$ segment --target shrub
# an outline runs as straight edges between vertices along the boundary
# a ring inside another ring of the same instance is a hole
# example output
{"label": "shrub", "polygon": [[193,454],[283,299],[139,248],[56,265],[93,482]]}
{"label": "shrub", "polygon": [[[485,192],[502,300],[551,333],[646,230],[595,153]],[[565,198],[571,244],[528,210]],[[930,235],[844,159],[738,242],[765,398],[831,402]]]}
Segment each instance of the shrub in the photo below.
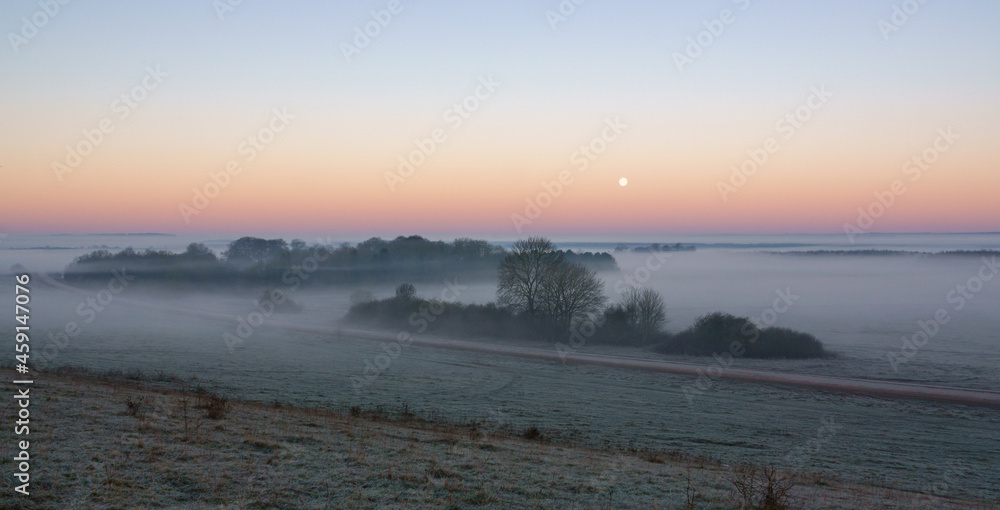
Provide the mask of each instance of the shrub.
{"label": "shrub", "polygon": [[231,408],[231,407],[227,399],[214,394],[209,396],[208,404],[206,408],[206,417],[215,420],[223,419],[227,415]]}
{"label": "shrub", "polygon": [[412,300],[416,295],[415,286],[409,283],[402,283],[397,286],[395,290],[395,295],[396,299],[407,300]]}
{"label": "shrub", "polygon": [[780,475],[776,468],[769,466],[758,470],[756,466],[744,463],[736,466],[730,480],[737,498],[742,508],[750,508],[756,510],[787,510],[790,506],[789,493],[793,485],[788,479]]}
{"label": "shrub", "polygon": [[147,401],[146,397],[140,397],[126,396],[124,400],[126,407],[126,414],[130,416],[140,416],[143,408],[146,405]]}
{"label": "shrub", "polygon": [[206,411],[205,416],[210,419],[216,420],[224,418],[231,409],[231,405],[227,399],[215,393],[209,391],[200,386],[195,388],[196,402],[195,406]]}
{"label": "shrub", "polygon": [[656,347],[656,351],[661,353],[703,356],[729,352],[736,356],[751,358],[778,358],[795,359],[825,357],[826,353],[821,342],[812,335],[783,328],[770,328],[760,329],[747,318],[719,312],[715,312],[698,318],[692,327],[662,342]]}

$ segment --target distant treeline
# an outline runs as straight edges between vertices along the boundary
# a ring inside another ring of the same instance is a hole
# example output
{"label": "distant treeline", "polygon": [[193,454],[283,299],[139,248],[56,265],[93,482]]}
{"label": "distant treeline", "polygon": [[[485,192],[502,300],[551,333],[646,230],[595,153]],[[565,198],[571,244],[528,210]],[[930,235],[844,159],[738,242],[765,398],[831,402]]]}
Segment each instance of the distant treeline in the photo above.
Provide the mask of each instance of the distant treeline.
{"label": "distant treeline", "polygon": [[996,250],[957,250],[938,252],[908,251],[904,250],[869,249],[861,249],[857,250],[820,250],[767,252],[771,254],[784,255],[813,256],[913,256],[932,257],[955,256],[967,257],[1000,256],[1000,251]]}
{"label": "distant treeline", "polygon": [[[460,275],[465,278],[494,278],[499,263],[506,251],[503,247],[481,240],[462,238],[452,242],[432,241],[417,235],[405,237],[401,236],[389,241],[376,237],[354,245],[345,243],[338,246],[308,245],[302,240],[265,239],[253,237],[244,237],[230,243],[224,252],[218,255],[202,243],[192,243],[181,253],[164,250],[135,250],[130,247],[115,253],[108,250],[99,250],[79,257],[65,269],[64,278],[71,281],[106,280],[109,272],[124,268],[150,282],[203,283],[227,284],[232,283],[261,284],[279,286],[297,286],[302,284],[335,283],[388,282],[403,280],[427,281]],[[616,270],[618,265],[609,253],[560,251],[567,261],[577,262],[595,270]]]}
{"label": "distant treeline", "polygon": [[684,245],[680,243],[672,244],[674,245],[654,243],[648,246],[629,247],[628,245],[621,244],[617,246],[614,251],[617,252],[629,252],[629,251],[638,253],[659,252],[690,251],[695,251],[696,247],[693,245]]}

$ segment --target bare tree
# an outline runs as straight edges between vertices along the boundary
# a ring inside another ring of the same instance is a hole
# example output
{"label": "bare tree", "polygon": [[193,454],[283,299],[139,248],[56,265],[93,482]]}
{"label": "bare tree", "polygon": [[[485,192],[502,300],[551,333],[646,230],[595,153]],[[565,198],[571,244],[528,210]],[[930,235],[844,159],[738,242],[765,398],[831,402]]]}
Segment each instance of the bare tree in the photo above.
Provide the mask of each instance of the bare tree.
{"label": "bare tree", "polygon": [[630,287],[625,293],[622,299],[622,305],[625,310],[628,322],[633,327],[640,333],[641,344],[646,344],[651,336],[666,324],[667,320],[662,296],[657,292],[649,288],[642,289],[635,287]]}
{"label": "bare tree", "polygon": [[511,251],[507,252],[498,267],[498,286],[497,290],[498,304],[511,309],[516,312],[524,312],[534,314],[539,311],[541,286],[544,279],[561,260],[552,243],[547,239],[539,237],[531,237],[515,242]]}
{"label": "bare tree", "polygon": [[583,317],[587,314],[599,311],[603,306],[606,300],[603,281],[597,276],[596,272],[576,263],[561,263],[554,266],[541,281],[540,308],[547,314],[568,327],[574,319]]}

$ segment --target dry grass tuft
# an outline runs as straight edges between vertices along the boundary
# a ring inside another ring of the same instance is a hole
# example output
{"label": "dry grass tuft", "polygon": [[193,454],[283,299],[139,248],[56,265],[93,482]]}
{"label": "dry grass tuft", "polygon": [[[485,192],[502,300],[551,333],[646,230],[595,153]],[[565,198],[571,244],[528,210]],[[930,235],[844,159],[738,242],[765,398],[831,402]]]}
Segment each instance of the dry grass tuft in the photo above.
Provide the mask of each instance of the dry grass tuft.
{"label": "dry grass tuft", "polygon": [[521,436],[525,439],[530,440],[540,440],[542,437],[542,433],[538,428],[533,426],[533,427],[526,428],[523,432]]}

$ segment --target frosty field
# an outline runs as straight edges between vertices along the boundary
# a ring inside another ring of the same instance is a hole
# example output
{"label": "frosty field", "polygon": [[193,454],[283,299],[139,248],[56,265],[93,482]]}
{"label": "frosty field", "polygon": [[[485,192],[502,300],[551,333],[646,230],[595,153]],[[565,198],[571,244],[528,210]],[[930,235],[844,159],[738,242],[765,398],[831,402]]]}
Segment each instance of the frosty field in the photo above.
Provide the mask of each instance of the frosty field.
{"label": "frosty field", "polygon": [[[78,310],[88,294],[39,283],[33,286],[34,326],[44,364],[161,372],[198,379],[234,398],[341,410],[353,405],[400,409],[457,422],[480,421],[484,427],[518,429],[536,426],[549,438],[595,447],[675,450],[718,458],[724,462],[772,463],[802,472],[815,472],[906,490],[991,501],[1000,498],[995,482],[1000,468],[1000,409],[914,400],[865,397],[712,378],[710,386],[691,399],[683,391],[694,383],[694,377],[403,345],[396,346],[341,334],[289,332],[279,326],[283,322],[337,329],[355,288],[303,288],[289,294],[306,308],[299,314],[276,314],[231,352],[222,337],[254,310],[253,293],[169,291],[141,284],[138,278],[86,324]],[[802,373],[909,381],[991,390],[999,389],[1000,279],[989,281],[958,311],[948,299],[949,292],[976,275],[983,262],[977,258],[855,257],[834,259],[794,255],[707,251],[675,254],[644,283],[663,293],[674,332],[701,314],[717,310],[766,319],[772,313],[776,324],[812,332],[838,355],[833,359],[801,361],[735,359],[732,366]],[[912,337],[939,308],[947,309],[952,319],[896,371],[887,360],[887,352],[902,352],[902,336]],[[713,366],[712,359],[669,357],[638,349],[582,345],[578,351],[689,361]],[[603,274],[610,296],[618,279],[643,275],[644,258],[636,254],[618,257],[621,273]],[[492,282],[467,282],[462,301],[485,302],[494,298]],[[67,321],[80,322],[82,332],[59,347],[49,334],[62,330]],[[443,284],[417,284],[420,296],[438,297]],[[378,296],[390,295],[392,285],[363,287]],[[791,305],[774,306],[782,291],[796,296]],[[390,361],[376,376],[365,380],[366,368]]]}

